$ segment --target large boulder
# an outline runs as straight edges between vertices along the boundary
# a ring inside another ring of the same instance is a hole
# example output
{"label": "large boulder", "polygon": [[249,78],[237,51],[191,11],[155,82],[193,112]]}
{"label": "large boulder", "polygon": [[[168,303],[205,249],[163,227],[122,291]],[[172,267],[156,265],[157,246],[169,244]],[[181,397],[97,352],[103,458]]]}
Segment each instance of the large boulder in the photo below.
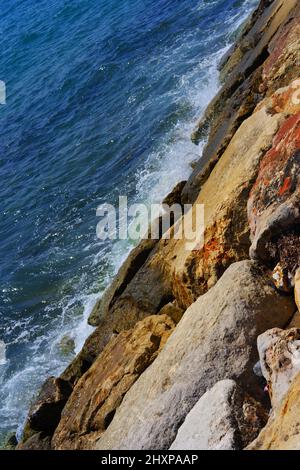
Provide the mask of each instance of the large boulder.
{"label": "large boulder", "polygon": [[274,290],[265,271],[254,262],[245,261],[232,265],[224,274],[218,283],[207,293],[198,299],[186,312],[172,335],[154,363],[147,369],[127,393],[112,422],[101,438],[95,444],[95,449],[168,449],[174,440],[179,427],[189,412],[204,393],[218,381],[229,378],[244,386],[246,391],[255,396],[260,396],[262,392],[252,370],[257,360],[256,340],[259,335],[271,327],[281,327],[288,323],[295,310],[292,299],[282,296]]}
{"label": "large boulder", "polygon": [[[204,115],[198,123],[191,139],[196,143],[205,136],[210,128],[208,142],[199,160],[182,193],[182,197],[185,202],[194,202],[202,186],[229,143],[234,134],[244,120],[250,116],[258,102],[266,95],[268,88],[274,92],[277,88],[272,87],[273,74],[268,78],[268,69],[262,69],[268,56],[268,47],[271,40],[278,30],[289,24],[291,16],[296,10],[297,0],[263,0],[232,50],[228,52],[222,62],[221,71],[221,77],[226,75],[226,81],[219,92],[207,108]],[[289,69],[290,73],[282,74],[280,86],[287,85],[295,76],[298,63],[287,51],[284,57],[285,61],[285,72]],[[278,51],[282,43],[282,38],[280,37],[274,42],[273,49]]]}
{"label": "large boulder", "polygon": [[261,405],[247,394],[232,380],[225,380],[219,382],[211,389],[203,395],[187,416],[183,424],[179,429],[177,436],[170,448],[172,450],[238,450],[242,449],[256,438],[259,432],[266,423],[268,418],[268,414]]}
{"label": "large boulder", "polygon": [[240,260],[249,258],[250,238],[250,233],[247,215],[247,203],[250,191],[257,175],[260,161],[272,144],[273,138],[285,117],[284,112],[269,114],[267,107],[263,106],[242,124],[232,139],[229,145],[204,184],[192,209],[192,216],[195,221],[198,207],[202,205],[204,209],[204,242],[202,246],[195,242],[192,248],[187,249],[187,238],[164,240],[159,242],[151,259],[145,266],[159,265],[172,284],[172,293],[180,306],[185,309],[199,297],[215,284],[230,264]]}
{"label": "large boulder", "polygon": [[285,86],[300,75],[300,5],[297,1],[297,6],[291,10],[286,20],[282,24],[278,31],[269,43],[268,48],[269,55],[263,66],[262,77],[262,82],[260,86],[260,91],[268,95],[272,94],[278,89]]}
{"label": "large boulder", "polygon": [[[281,252],[280,245],[285,246],[290,240],[279,240],[276,247],[276,240],[290,232],[297,232],[300,221],[300,175],[299,171],[300,163],[300,80],[296,80],[288,87],[277,92],[269,102],[269,112],[285,109],[290,116],[282,124],[275,137],[271,148],[262,159],[258,176],[252,188],[248,203],[248,214],[252,237],[252,243],[250,253],[253,258],[258,259],[275,266],[280,259]],[[295,251],[294,259],[299,256],[300,262],[300,242],[295,239],[293,243]]]}
{"label": "large boulder", "polygon": [[121,333],[110,341],[100,356],[78,382],[63,411],[60,423],[53,436],[52,445],[54,449],[90,449],[108,426],[112,419],[125,394],[144,371],[154,360],[174,329],[175,324],[168,315],[149,316],[137,324],[135,328]]}
{"label": "large boulder", "polygon": [[287,330],[283,330],[276,328],[270,330],[259,336],[258,341],[258,348],[262,372],[268,384],[268,388],[273,408],[277,407],[288,390],[294,378],[300,371],[300,329],[294,328]]}
{"label": "large boulder", "polygon": [[[36,399],[30,408],[27,420],[24,429],[22,444],[24,443],[35,434],[40,433],[44,436],[50,436],[52,435],[60,420],[62,410],[68,399],[71,393],[72,389],[69,383],[60,378],[50,377],[44,383]],[[34,438],[34,442],[38,442],[39,438]]]}

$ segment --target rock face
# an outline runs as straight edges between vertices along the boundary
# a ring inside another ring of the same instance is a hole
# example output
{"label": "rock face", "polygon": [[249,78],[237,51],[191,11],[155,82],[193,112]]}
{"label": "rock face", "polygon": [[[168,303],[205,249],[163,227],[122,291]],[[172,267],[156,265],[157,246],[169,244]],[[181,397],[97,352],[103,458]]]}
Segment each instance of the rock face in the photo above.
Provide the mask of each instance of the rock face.
{"label": "rock face", "polygon": [[248,395],[244,393],[240,387],[232,380],[225,380],[219,382],[210,390],[203,395],[187,416],[183,424],[179,429],[177,436],[170,448],[172,450],[237,450],[242,449],[256,438],[261,428],[267,423],[268,415],[261,405]]}
{"label": "rock face", "polygon": [[255,440],[246,448],[249,450],[300,450],[300,329],[294,328],[287,330],[273,329],[260,336],[258,340],[258,344],[262,368],[263,373],[268,382],[273,408],[272,414],[266,426]]}
{"label": "rock face", "polygon": [[18,444],[17,450],[51,450],[51,440],[50,436],[45,436],[43,433],[39,432],[41,433],[37,433],[33,434],[26,442]]}
{"label": "rock face", "polygon": [[102,298],[96,304],[89,318],[89,323],[93,326],[98,326],[101,321],[103,322],[106,316],[108,311],[112,306],[117,297],[123,293],[126,287],[134,277],[135,275],[143,265],[157,242],[157,240],[142,240],[136,248],[134,248],[120,268],[112,283],[105,292]]}
{"label": "rock face", "polygon": [[123,332],[110,341],[104,350],[91,367],[78,382],[68,402],[63,411],[61,420],[52,440],[53,449],[87,449],[92,447],[95,442],[108,426],[121,402],[123,397],[139,376],[154,360],[176,325],[167,314],[149,317],[138,323],[134,329]]}
{"label": "rock face", "polygon": [[260,86],[260,90],[266,92],[267,96],[271,94],[281,87],[286,85],[296,78],[300,76],[300,7],[299,2],[296,2],[297,5],[292,9],[289,8],[288,2],[284,2],[284,6],[287,5],[289,12],[285,21],[283,21],[279,29],[270,42],[268,48],[269,56],[263,65],[262,78],[262,82]]}
{"label": "rock face", "polygon": [[[250,195],[248,206],[249,221],[253,239],[251,250],[251,256],[267,262],[273,258],[273,263],[276,263],[278,256],[268,249],[268,243],[273,240],[284,232],[291,231],[300,223],[299,203],[300,199],[299,171],[300,155],[300,112],[297,112],[283,122],[275,137],[272,147],[262,159],[258,176]],[[300,94],[300,79],[296,82],[293,82],[289,88],[277,95],[279,106],[287,99],[289,113],[299,109],[300,100],[292,97]]]}
{"label": "rock face", "polygon": [[39,433],[39,437],[36,436],[31,442],[38,442],[40,436],[51,436],[60,421],[61,416],[61,412],[72,390],[69,383],[59,378],[50,377],[44,384],[36,400],[30,409],[27,421],[25,425],[23,440],[24,442],[34,434]]}
{"label": "rock face", "polygon": [[281,402],[275,413],[271,417],[266,427],[262,431],[256,440],[247,447],[247,450],[300,450],[300,374],[298,374],[291,385],[287,393]]}
{"label": "rock face", "polygon": [[262,371],[264,376],[267,381],[272,404],[272,406],[276,409],[283,397],[287,392],[294,378],[300,371],[300,329],[295,328],[288,330],[283,330],[275,328],[259,336],[258,341],[258,347]]}
{"label": "rock face", "polygon": [[[236,45],[231,49],[222,62],[221,76],[226,77],[226,81],[220,91],[208,107],[203,118],[199,122],[191,138],[196,144],[207,132],[210,127],[209,140],[202,156],[187,183],[182,195],[185,202],[194,202],[202,185],[208,177],[212,169],[228,145],[231,139],[243,120],[250,116],[258,102],[266,95],[268,83],[270,88],[274,79],[275,71],[268,81],[268,74],[271,70],[263,68],[268,55],[268,47],[274,35],[286,27],[285,32],[294,30],[293,25],[289,26],[291,14],[297,15],[297,0],[279,0],[267,1],[263,0],[239,38]],[[290,55],[285,49],[285,70],[290,69],[290,74],[282,73],[280,86],[286,85],[296,76],[297,70],[292,70],[299,65],[296,54],[297,46],[295,46],[294,56]],[[282,51],[282,39],[280,35],[272,44],[273,55],[279,56],[278,48]],[[297,37],[297,31],[293,34]]]}
{"label": "rock face", "polygon": [[231,378],[244,385],[245,389],[259,396],[261,392],[251,369],[257,361],[256,337],[271,326],[282,326],[288,322],[294,312],[294,305],[291,299],[279,296],[270,285],[268,276],[254,262],[246,261],[232,265],[225,273],[217,285],[195,302],[185,313],[181,321],[154,363],[142,375],[127,393],[112,422],[103,435],[95,445],[96,449],[168,449],[174,440],[179,427],[185,417],[203,394],[218,381],[227,378]]}
{"label": "rock face", "polygon": [[285,119],[285,109],[281,109],[278,113],[269,113],[267,104],[263,104],[252,116],[243,122],[202,188],[193,207],[194,215],[199,205],[204,205],[204,231],[205,242],[202,247],[195,246],[194,250],[190,251],[186,250],[186,240],[171,240],[167,243],[160,242],[157,247],[157,252],[153,255],[152,263],[160,264],[172,280],[172,292],[176,300],[185,309],[201,295],[213,286],[230,264],[249,257],[250,235],[247,214],[247,203],[249,194],[258,172],[260,161],[271,146],[275,135]]}

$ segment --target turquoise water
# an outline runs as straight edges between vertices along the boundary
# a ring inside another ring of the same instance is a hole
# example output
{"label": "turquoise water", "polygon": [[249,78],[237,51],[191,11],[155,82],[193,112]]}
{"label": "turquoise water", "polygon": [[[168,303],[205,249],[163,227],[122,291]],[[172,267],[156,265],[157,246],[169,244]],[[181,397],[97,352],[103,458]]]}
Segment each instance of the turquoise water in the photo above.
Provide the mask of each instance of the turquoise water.
{"label": "turquoise water", "polygon": [[63,354],[59,346],[62,338],[67,335],[74,339],[77,352],[90,331],[86,319],[96,299],[101,293],[130,249],[129,242],[102,242],[96,238],[96,207],[103,202],[116,203],[119,195],[127,195],[130,202],[158,202],[180,180],[187,178],[191,171],[190,164],[202,151],[191,143],[189,137],[195,121],[218,89],[217,62],[234,38],[238,27],[259,1],[253,0],[7,0],[1,5],[0,18],[1,49],[0,60],[0,79],[7,83],[7,104],[0,107],[0,195],[1,199],[0,242],[1,276],[0,301],[0,339],[6,344],[6,360],[0,367],[0,433],[21,429],[30,401],[45,377],[60,373],[74,353]]}

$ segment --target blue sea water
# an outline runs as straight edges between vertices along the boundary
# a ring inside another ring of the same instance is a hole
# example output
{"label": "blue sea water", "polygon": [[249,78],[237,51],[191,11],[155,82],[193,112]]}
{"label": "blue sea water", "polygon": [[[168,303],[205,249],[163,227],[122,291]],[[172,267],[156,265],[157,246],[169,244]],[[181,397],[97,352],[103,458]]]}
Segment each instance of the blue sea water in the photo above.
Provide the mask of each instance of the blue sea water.
{"label": "blue sea water", "polygon": [[0,434],[21,429],[32,398],[46,377],[60,373],[72,358],[72,353],[63,353],[59,345],[65,334],[74,339],[77,352],[91,329],[85,321],[92,307],[130,249],[130,243],[125,241],[102,242],[96,238],[96,207],[103,202],[116,204],[119,195],[127,195],[130,202],[159,202],[177,182],[188,177],[191,171],[190,163],[197,158],[204,143],[198,148],[190,142],[190,134],[195,122],[218,89],[217,63],[235,37],[237,29],[257,4],[259,0],[7,0],[1,4],[0,17],[1,52],[0,57],[0,80],[5,81],[7,89],[7,104],[0,106],[0,196],[1,200],[0,239],[1,278],[0,295],[0,340],[6,344],[6,360],[0,361]]}

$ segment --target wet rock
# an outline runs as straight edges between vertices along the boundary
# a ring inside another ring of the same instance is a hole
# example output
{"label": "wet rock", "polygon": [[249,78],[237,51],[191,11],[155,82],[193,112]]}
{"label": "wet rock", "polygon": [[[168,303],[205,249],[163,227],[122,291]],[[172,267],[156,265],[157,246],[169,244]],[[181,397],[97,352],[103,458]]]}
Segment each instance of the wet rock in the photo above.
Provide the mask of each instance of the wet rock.
{"label": "wet rock", "polygon": [[143,373],[127,393],[112,422],[94,447],[100,449],[168,449],[176,437],[178,429],[189,412],[205,392],[218,381],[229,378],[244,386],[246,391],[251,394],[261,395],[262,391],[253,372],[253,367],[257,360],[256,337],[271,326],[283,326],[288,322],[294,311],[294,305],[290,298],[282,297],[271,287],[268,275],[257,265],[249,261],[244,261],[230,266],[220,280],[208,293],[199,298],[186,312],[172,335],[154,363]]}
{"label": "wet rock", "polygon": [[157,240],[145,239],[140,242],[137,247],[133,249],[119,270],[112,283],[105,291],[101,299],[99,299],[92,311],[88,320],[90,325],[94,326],[98,326],[100,322],[107,314],[107,313],[112,306],[116,298],[122,294],[130,282],[138,271],[143,265],[157,242]]}
{"label": "wet rock", "polygon": [[60,423],[56,430],[51,443],[55,449],[89,449],[105,430],[111,421],[125,394],[144,371],[154,360],[174,329],[175,324],[167,314],[148,317],[136,325],[134,329],[123,332],[109,342],[104,350],[87,372],[78,382],[63,411]]}
{"label": "wet rock", "polygon": [[72,389],[69,383],[59,378],[51,377],[45,381],[39,393],[37,398],[30,408],[26,424],[25,425],[22,443],[26,441],[34,434],[41,431],[44,435],[50,436],[52,435],[60,420],[62,410],[68,399],[71,393]]}
{"label": "wet rock", "polygon": [[73,338],[72,338],[67,335],[66,335],[62,337],[59,343],[59,349],[61,354],[63,355],[67,355],[74,354],[75,347],[75,343]]}
{"label": "wet rock", "polygon": [[[3,447],[3,450],[14,450],[18,444],[18,442],[16,437],[16,433],[12,433],[14,432],[10,433],[6,436]],[[2,446],[1,447],[2,449]]]}
{"label": "wet rock", "polygon": [[283,330],[275,328],[259,336],[258,341],[258,347],[261,365],[263,374],[268,384],[268,388],[273,408],[276,408],[288,390],[294,378],[300,371],[300,329],[295,328],[288,330]]}
{"label": "wet rock", "polygon": [[164,198],[163,203],[164,204],[171,206],[174,204],[182,204],[181,199],[181,197],[182,191],[186,183],[186,181],[183,181],[178,183],[168,195]]}
{"label": "wet rock", "polygon": [[50,436],[45,436],[43,433],[39,432],[41,433],[36,433],[29,438],[26,442],[22,443],[21,443],[17,446],[17,450],[51,450],[51,440]]}
{"label": "wet rock", "polygon": [[175,440],[169,449],[174,450],[237,450],[242,449],[256,438],[259,432],[266,423],[268,419],[268,413],[263,409],[261,405],[247,394],[232,380],[225,380],[219,382],[211,389],[204,394],[188,414],[182,426],[180,427]]}

